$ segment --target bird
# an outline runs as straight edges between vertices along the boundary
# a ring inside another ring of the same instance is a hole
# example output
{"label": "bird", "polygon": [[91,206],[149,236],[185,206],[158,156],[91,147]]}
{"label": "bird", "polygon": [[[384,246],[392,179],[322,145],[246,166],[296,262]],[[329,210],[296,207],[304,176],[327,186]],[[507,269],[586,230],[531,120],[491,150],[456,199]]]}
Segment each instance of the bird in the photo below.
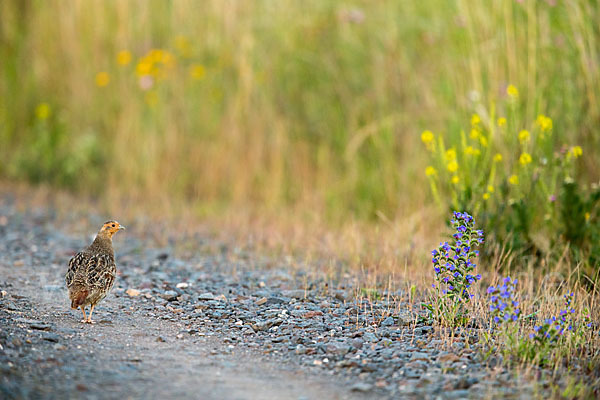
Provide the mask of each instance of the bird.
{"label": "bird", "polygon": [[[92,314],[96,305],[107,295],[114,285],[116,274],[116,266],[112,238],[118,231],[126,229],[116,221],[111,220],[104,223],[90,246],[73,256],[69,262],[65,280],[71,302],[71,309],[81,308],[83,315],[82,322],[92,324]],[[87,317],[85,309],[88,305],[92,306]]]}

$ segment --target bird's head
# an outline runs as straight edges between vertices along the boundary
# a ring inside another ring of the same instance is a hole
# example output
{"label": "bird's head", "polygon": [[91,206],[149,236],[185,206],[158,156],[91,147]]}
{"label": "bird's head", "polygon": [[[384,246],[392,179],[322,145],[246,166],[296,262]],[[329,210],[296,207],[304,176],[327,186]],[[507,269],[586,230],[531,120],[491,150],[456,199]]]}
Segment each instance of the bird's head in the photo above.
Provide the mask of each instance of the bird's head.
{"label": "bird's head", "polygon": [[125,227],[121,225],[116,221],[112,221],[112,220],[104,223],[102,227],[99,232],[99,235],[105,236],[111,238],[116,233],[120,230],[124,230],[126,228]]}

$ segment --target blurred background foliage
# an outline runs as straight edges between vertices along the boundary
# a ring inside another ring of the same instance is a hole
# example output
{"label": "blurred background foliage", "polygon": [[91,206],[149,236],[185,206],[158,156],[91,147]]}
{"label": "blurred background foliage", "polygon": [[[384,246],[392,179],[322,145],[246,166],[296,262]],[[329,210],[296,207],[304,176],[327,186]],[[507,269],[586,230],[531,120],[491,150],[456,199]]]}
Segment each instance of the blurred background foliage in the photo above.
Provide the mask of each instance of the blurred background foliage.
{"label": "blurred background foliage", "polygon": [[[506,134],[515,136],[541,114],[552,118],[552,138],[545,151],[549,155],[565,146],[578,146],[583,150],[568,171],[582,189],[563,193],[593,203],[589,185],[600,178],[600,134],[600,8],[598,1],[578,0],[510,1],[423,0],[340,1],[324,0],[236,1],[148,0],[126,1],[14,1],[0,3],[0,177],[45,183],[97,196],[142,195],[159,200],[176,198],[195,206],[199,213],[214,213],[243,204],[284,210],[299,206],[317,210],[334,224],[349,219],[394,218],[433,202],[425,169],[431,160],[420,138],[425,128],[456,143],[474,113],[489,126],[509,98],[508,85],[518,88],[518,101],[513,105],[519,117],[508,124]],[[476,204],[470,194],[460,202],[448,195],[442,205],[483,209],[492,227],[509,206],[500,200],[492,211]],[[513,202],[511,217],[501,219],[509,235],[518,223],[519,203]],[[565,232],[579,240],[577,225],[557,227],[557,236]],[[519,152],[518,139],[503,147],[505,156]],[[593,205],[576,217],[585,219]]]}

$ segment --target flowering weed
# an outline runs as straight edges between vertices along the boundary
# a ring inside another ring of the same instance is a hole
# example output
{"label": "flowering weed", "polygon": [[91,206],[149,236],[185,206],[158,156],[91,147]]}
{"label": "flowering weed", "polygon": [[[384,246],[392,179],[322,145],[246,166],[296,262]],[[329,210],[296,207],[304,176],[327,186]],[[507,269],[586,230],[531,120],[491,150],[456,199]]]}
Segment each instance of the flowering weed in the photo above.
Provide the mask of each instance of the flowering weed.
{"label": "flowering weed", "polygon": [[488,343],[496,343],[495,347],[503,353],[507,359],[515,358],[519,360],[541,365],[548,364],[550,360],[578,349],[585,343],[587,330],[593,326],[588,312],[581,321],[577,321],[575,317],[576,310],[573,306],[574,293],[564,294],[564,307],[557,316],[546,318],[543,323],[534,327],[533,332],[528,335],[525,333],[529,328],[520,324],[521,320],[521,311],[519,307],[517,284],[517,279],[511,280],[509,276],[503,279],[501,285],[489,287],[487,291],[489,298],[489,308],[491,320],[491,326],[489,334],[485,335]]}
{"label": "flowering weed", "polygon": [[431,286],[438,291],[429,304],[423,304],[429,314],[429,318],[452,325],[461,324],[466,321],[467,313],[466,305],[473,296],[470,288],[481,279],[481,275],[473,272],[477,266],[472,260],[480,254],[475,248],[484,241],[483,230],[475,230],[475,222],[472,216],[465,212],[454,212],[451,224],[456,231],[452,236],[451,243],[446,242],[440,243],[440,246],[432,251],[432,262],[434,270],[436,283]]}
{"label": "flowering weed", "polygon": [[487,291],[490,296],[490,304],[489,308],[495,324],[500,324],[516,322],[520,315],[519,303],[516,299],[516,286],[519,280],[515,279],[512,282],[509,276],[503,279],[503,284],[496,287],[490,286]]}
{"label": "flowering weed", "polygon": [[[563,248],[555,244],[569,245],[577,259],[584,261],[584,271],[589,276],[594,276],[594,266],[600,258],[600,247],[593,237],[599,237],[598,210],[600,206],[600,188],[596,186],[585,187],[576,183],[575,178],[578,165],[584,150],[581,146],[561,142],[562,136],[553,133],[553,120],[548,116],[540,113],[534,121],[527,121],[518,106],[519,90],[510,84],[506,91],[507,101],[499,107],[500,113],[507,116],[495,117],[495,106],[489,110],[479,107],[481,114],[472,114],[468,129],[441,135],[426,130],[420,137],[431,157],[426,172],[434,199],[444,208],[467,209],[480,216],[482,225],[495,241],[504,245],[516,252],[543,255],[560,255]],[[572,201],[575,196],[582,200],[577,205]]]}

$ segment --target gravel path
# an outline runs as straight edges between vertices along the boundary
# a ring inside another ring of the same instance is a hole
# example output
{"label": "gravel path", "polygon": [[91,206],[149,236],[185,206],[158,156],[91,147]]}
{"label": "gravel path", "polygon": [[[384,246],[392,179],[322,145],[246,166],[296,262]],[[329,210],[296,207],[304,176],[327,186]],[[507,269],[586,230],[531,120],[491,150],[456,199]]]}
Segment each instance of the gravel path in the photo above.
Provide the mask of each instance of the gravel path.
{"label": "gravel path", "polygon": [[449,337],[417,323],[401,292],[385,293],[377,303],[357,299],[351,287],[340,282],[334,286],[300,270],[292,271],[269,260],[270,268],[262,268],[258,258],[224,247],[221,252],[202,252],[206,238],[191,238],[183,257],[170,248],[147,248],[146,242],[129,230],[114,237],[119,275],[114,291],[95,309],[95,325],[80,324],[80,313],[69,309],[63,278],[69,258],[92,238],[66,235],[53,213],[47,210],[18,211],[8,198],[0,199],[0,398],[116,398],[289,399],[420,398],[530,398],[544,395],[542,390],[490,361],[482,362],[478,348],[478,332],[458,329]]}

